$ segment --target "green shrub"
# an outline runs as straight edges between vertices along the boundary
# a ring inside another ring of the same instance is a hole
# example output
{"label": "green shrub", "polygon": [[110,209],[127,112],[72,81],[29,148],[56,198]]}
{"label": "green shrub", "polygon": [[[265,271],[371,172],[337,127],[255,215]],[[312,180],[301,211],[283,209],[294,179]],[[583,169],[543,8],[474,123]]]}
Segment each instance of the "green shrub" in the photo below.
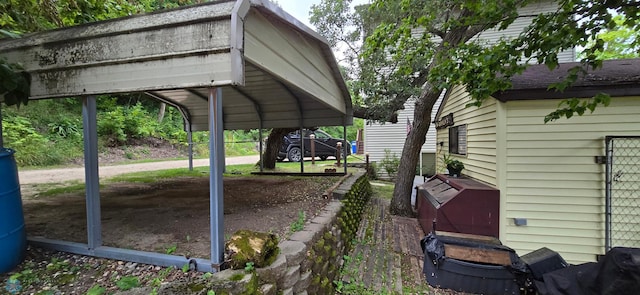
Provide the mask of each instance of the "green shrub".
{"label": "green shrub", "polygon": [[392,154],[389,149],[384,149],[385,155],[383,159],[382,159],[380,163],[382,167],[390,178],[394,179],[397,174],[399,168],[400,160],[396,154],[394,153]]}
{"label": "green shrub", "polygon": [[59,159],[56,159],[53,153],[55,151],[50,141],[39,133],[36,130],[28,119],[20,116],[7,117],[3,122],[4,146],[16,150],[15,158],[16,162],[19,166],[33,166],[52,165],[59,164]]}

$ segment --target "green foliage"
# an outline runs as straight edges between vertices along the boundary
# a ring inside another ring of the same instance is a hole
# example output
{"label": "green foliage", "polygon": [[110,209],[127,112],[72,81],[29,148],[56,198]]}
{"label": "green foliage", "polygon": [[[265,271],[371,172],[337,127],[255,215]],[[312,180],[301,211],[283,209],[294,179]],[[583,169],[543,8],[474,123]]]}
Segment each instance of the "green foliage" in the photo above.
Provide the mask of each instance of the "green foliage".
{"label": "green foliage", "polygon": [[247,262],[244,268],[245,272],[250,273],[254,271],[255,270],[254,263],[255,262]]}
{"label": "green foliage", "polygon": [[454,158],[453,158],[448,154],[444,154],[443,157],[443,162],[447,168],[448,172],[449,170],[449,175],[459,176],[461,171],[464,169],[464,164],[460,161]]}
{"label": "green foliage", "polygon": [[[352,14],[347,7],[350,1],[325,1],[314,7],[312,22],[327,39],[345,42],[340,47],[354,52],[347,59],[353,67],[345,72],[354,74],[349,85],[358,105],[354,107],[354,112],[361,108],[365,110],[359,115],[373,120],[386,121],[402,108],[409,98],[415,98],[414,114],[416,118],[429,118],[433,110],[433,106],[443,90],[462,84],[471,97],[468,106],[479,106],[493,94],[511,87],[510,78],[523,72],[529,64],[545,64],[551,69],[557,68],[559,52],[579,47],[585,48],[581,66],[568,72],[565,81],[550,86],[560,92],[584,74],[586,68],[599,68],[598,53],[604,51],[606,41],[598,36],[599,32],[616,28],[615,15],[624,15],[624,23],[632,31],[639,31],[640,7],[635,0],[611,1],[565,0],[553,2],[558,5],[557,11],[542,12],[530,17],[533,23],[516,36],[503,38],[490,44],[477,37],[481,32],[491,29],[502,31],[520,17],[519,10],[534,1],[503,0],[497,1],[481,1],[467,0],[455,1],[439,0],[373,1],[369,9]],[[400,170],[402,183],[398,183],[391,208],[392,212],[410,215],[406,200],[412,184],[410,175],[414,171]],[[560,112],[553,114],[548,118],[573,116],[606,104],[606,100],[601,96],[584,105],[569,101]],[[416,167],[418,148],[406,146],[403,167]],[[410,135],[410,143],[422,142],[428,129],[419,124]],[[636,38],[629,42],[629,48],[635,48],[640,41]],[[365,41],[356,37],[353,31],[364,34]]]}
{"label": "green foliage", "polygon": [[392,182],[383,181],[379,181],[373,182],[372,180],[371,185],[372,193],[372,197],[378,198],[380,199],[391,200],[393,192],[394,186]]}
{"label": "green foliage", "polygon": [[171,246],[166,248],[165,251],[165,253],[170,255],[174,253],[177,249],[177,244],[176,246],[175,244]]}
{"label": "green foliage", "polygon": [[8,106],[15,105],[19,106],[22,104],[26,105],[28,102],[28,98],[30,94],[30,82],[31,78],[30,74],[22,70],[22,68],[18,65],[9,63],[0,57],[0,101],[4,101]]}
{"label": "green foliage", "polygon": [[126,291],[139,286],[140,284],[139,280],[137,277],[133,276],[125,276],[116,281],[115,283],[118,288],[122,291]]}
{"label": "green foliage", "polygon": [[[640,30],[638,26],[631,23],[627,23],[625,15],[615,15],[612,19],[615,24],[616,25],[612,28],[604,30],[597,34],[597,38],[593,39],[588,43],[590,47],[597,45],[598,40],[602,40],[605,44],[602,44],[602,51],[595,52],[597,58],[603,60],[612,59],[635,58],[640,57]],[[582,58],[586,57],[582,51],[579,56]]]}
{"label": "green foliage", "polygon": [[304,211],[299,211],[298,213],[298,217],[290,226],[290,232],[296,232],[300,231],[304,229],[304,225],[306,220],[306,215]]}
{"label": "green foliage", "polygon": [[367,171],[367,173],[370,179],[374,180],[378,179],[378,168],[376,162],[370,162]]}
{"label": "green foliage", "polygon": [[78,119],[74,118],[62,118],[60,121],[52,123],[47,124],[49,130],[49,134],[55,136],[62,138],[80,138],[82,135],[81,131],[82,127],[82,123]]}
{"label": "green foliage", "polygon": [[157,121],[144,109],[140,103],[130,106],[118,106],[114,109],[100,114],[98,120],[98,135],[107,139],[107,145],[117,146],[126,143],[128,139],[135,139],[153,135],[157,125]]}
{"label": "green foliage", "polygon": [[87,291],[86,295],[101,295],[105,293],[106,293],[106,288],[103,287],[97,284],[95,285],[94,285],[89,289]]}
{"label": "green foliage", "polygon": [[15,157],[17,165],[22,166],[51,165],[57,164],[59,159],[54,158],[56,150],[52,149],[52,144],[34,128],[28,119],[20,116],[14,117],[6,117],[3,123],[3,134],[5,142],[5,146],[13,149],[17,151]]}
{"label": "green foliage", "polygon": [[189,272],[190,268],[190,265],[187,263],[185,264],[181,267],[182,272],[185,273]]}
{"label": "green foliage", "polygon": [[385,154],[384,158],[380,161],[380,165],[391,179],[395,178],[397,174],[400,161],[399,157],[394,153],[392,154],[390,150],[386,149],[384,150]]}

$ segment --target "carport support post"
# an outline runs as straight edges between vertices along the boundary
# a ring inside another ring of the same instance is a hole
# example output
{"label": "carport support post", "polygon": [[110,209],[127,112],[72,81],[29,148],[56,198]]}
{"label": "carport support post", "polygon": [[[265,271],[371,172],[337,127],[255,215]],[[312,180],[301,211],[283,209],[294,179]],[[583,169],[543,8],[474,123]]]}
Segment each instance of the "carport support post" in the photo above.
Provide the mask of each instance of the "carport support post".
{"label": "carport support post", "polygon": [[304,173],[304,156],[305,152],[304,137],[304,128],[301,124],[300,129],[300,146],[301,152],[300,165],[301,173]]}
{"label": "carport support post", "polygon": [[100,206],[98,162],[97,133],[97,117],[96,96],[84,96],[82,103],[83,124],[85,171],[85,187],[86,201],[87,221],[88,247],[90,251],[102,246],[101,225],[101,213]]}
{"label": "carport support post", "polygon": [[344,141],[345,141],[343,145],[344,163],[344,170],[345,176],[347,173],[347,166],[348,150],[349,146],[348,144],[347,133],[347,129],[346,125],[343,125],[343,135]]}
{"label": "carport support post", "polygon": [[188,150],[188,154],[189,160],[188,158],[189,164],[189,171],[193,171],[193,142],[191,126],[191,122],[187,122],[186,127],[187,125],[187,132]]}
{"label": "carport support post", "polygon": [[209,106],[209,150],[210,172],[210,217],[211,259],[212,263],[219,266],[223,261],[224,257],[224,237],[223,214],[223,159],[220,159],[220,155],[224,155],[223,151],[220,150],[224,148],[223,137],[222,104],[222,88],[212,88],[209,91],[208,108]]}
{"label": "carport support post", "polygon": [[263,127],[262,120],[260,120],[259,135],[259,150],[260,160],[259,158],[260,164],[260,172],[262,172],[264,171],[263,154]]}

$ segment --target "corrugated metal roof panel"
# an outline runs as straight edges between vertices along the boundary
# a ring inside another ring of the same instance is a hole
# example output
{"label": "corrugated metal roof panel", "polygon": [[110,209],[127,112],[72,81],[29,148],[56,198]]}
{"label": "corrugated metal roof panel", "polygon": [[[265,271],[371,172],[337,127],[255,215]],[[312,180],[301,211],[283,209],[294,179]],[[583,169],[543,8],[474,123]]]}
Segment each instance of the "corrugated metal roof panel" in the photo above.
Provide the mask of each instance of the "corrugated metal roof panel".
{"label": "corrugated metal roof panel", "polygon": [[32,99],[80,96],[114,93],[145,92],[152,96],[184,109],[191,121],[191,130],[208,130],[208,96],[211,87],[222,87],[223,114],[225,129],[240,129],[290,127],[352,124],[351,99],[330,48],[325,40],[271,2],[259,0],[237,0],[212,2],[193,6],[39,33],[16,40],[0,40],[0,56],[22,64],[33,76]]}

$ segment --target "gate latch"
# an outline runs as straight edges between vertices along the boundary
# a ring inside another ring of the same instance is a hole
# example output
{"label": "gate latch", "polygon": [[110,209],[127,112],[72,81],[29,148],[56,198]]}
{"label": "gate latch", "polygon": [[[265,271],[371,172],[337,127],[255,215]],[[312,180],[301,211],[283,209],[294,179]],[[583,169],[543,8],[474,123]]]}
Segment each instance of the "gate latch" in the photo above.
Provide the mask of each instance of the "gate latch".
{"label": "gate latch", "polygon": [[607,157],[605,156],[595,156],[595,163],[598,164],[607,164]]}

